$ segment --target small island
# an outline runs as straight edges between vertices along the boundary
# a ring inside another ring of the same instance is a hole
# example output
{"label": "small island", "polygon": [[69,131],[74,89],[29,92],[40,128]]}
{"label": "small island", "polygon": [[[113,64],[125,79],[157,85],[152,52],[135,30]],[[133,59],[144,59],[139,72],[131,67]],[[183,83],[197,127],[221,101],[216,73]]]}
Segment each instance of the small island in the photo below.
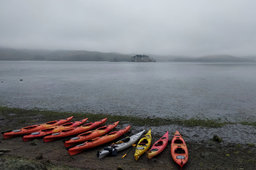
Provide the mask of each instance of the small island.
{"label": "small island", "polygon": [[157,62],[155,60],[146,55],[136,55],[132,57],[131,58],[131,62]]}

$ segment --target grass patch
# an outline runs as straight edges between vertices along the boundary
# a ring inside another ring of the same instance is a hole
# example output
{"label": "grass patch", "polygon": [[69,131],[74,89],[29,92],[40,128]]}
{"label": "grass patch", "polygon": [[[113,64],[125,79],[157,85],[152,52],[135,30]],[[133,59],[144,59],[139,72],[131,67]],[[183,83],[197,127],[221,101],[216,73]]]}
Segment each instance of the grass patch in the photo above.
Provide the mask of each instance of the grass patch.
{"label": "grass patch", "polygon": [[224,123],[217,120],[211,120],[193,119],[189,119],[185,120],[181,119],[175,119],[153,118],[144,118],[132,116],[118,115],[101,114],[85,113],[80,113],[60,112],[52,111],[44,110],[44,111],[37,109],[23,109],[15,108],[1,107],[0,105],[0,115],[2,115],[8,118],[15,117],[15,119],[22,119],[18,121],[20,121],[29,119],[33,119],[33,115],[34,116],[41,121],[46,121],[64,118],[64,117],[75,116],[75,120],[79,120],[86,117],[90,118],[89,119],[89,121],[94,121],[107,117],[109,121],[110,122],[119,121],[123,122],[127,122],[130,124],[140,126],[155,126],[168,125],[175,124],[185,126],[194,127],[192,126],[213,127],[211,128],[221,127],[225,125],[225,124],[229,124],[229,121]]}
{"label": "grass patch", "polygon": [[240,122],[240,124],[244,125],[255,126],[256,126],[256,122]]}

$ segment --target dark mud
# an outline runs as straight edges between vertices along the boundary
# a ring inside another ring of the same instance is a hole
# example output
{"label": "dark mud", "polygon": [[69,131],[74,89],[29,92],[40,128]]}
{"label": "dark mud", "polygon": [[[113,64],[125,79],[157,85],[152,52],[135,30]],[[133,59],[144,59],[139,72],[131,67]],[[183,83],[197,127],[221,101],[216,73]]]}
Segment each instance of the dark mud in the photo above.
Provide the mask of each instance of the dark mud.
{"label": "dark mud", "polygon": [[135,129],[145,129],[151,128],[154,133],[156,134],[160,134],[167,130],[174,134],[175,130],[179,130],[186,139],[186,141],[192,142],[203,143],[208,141],[212,139],[214,135],[217,135],[222,138],[223,142],[221,143],[225,145],[230,143],[237,144],[255,144],[256,146],[256,127],[254,126],[250,126],[238,124],[228,124],[221,127],[213,128],[199,126],[189,127],[177,125],[154,126],[150,126],[138,127]]}
{"label": "dark mud", "polygon": [[[122,159],[122,155],[126,153],[127,150],[120,153],[115,157],[108,157],[100,161],[96,156],[96,151],[101,149],[105,146],[101,146],[84,152],[75,156],[69,156],[61,140],[49,143],[43,143],[43,141],[38,139],[30,142],[23,142],[20,136],[18,137],[6,140],[1,137],[0,140],[0,150],[3,149],[10,151],[1,154],[0,159],[0,166],[6,169],[77,169],[150,169],[178,169],[178,168],[171,159],[170,152],[170,145],[166,148],[162,154],[152,160],[148,160],[144,155],[136,162],[133,158],[133,151],[130,152],[126,158]],[[230,130],[224,134],[219,133],[228,129],[233,129],[225,126],[234,126],[232,125],[227,125],[217,128],[211,128],[194,126],[196,127],[185,127],[178,125],[169,125],[167,126],[132,126],[132,134],[143,128],[152,128],[153,134],[153,141],[155,141],[168,129],[172,134],[177,129],[183,134],[188,146],[189,152],[189,161],[184,169],[243,169],[254,170],[256,166],[256,147],[254,143],[249,143],[254,141],[254,138],[247,138],[250,142],[239,142],[239,140],[234,139],[234,142],[230,142],[227,138],[232,138],[232,132],[235,139],[238,132]],[[16,129],[24,126],[47,121],[57,117],[40,112],[32,111],[36,114],[31,114],[28,112],[27,116],[18,116],[18,110],[11,112],[0,112],[0,127],[1,131],[12,129]],[[212,140],[212,138],[215,133],[219,135],[224,140],[219,143]],[[125,121],[121,121],[121,125],[116,128],[119,129],[130,122]],[[255,127],[251,126],[252,130],[247,132],[250,133],[255,132]],[[246,127],[243,131],[247,131]],[[205,138],[201,138],[202,134]],[[110,123],[112,119],[107,122]],[[207,131],[212,131],[208,133]]]}

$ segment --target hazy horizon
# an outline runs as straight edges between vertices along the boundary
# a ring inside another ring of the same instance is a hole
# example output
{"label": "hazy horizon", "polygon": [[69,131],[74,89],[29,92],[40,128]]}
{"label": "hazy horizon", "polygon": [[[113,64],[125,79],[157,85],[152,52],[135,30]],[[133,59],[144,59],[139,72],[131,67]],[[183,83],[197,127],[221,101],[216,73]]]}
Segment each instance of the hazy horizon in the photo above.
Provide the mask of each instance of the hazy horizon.
{"label": "hazy horizon", "polygon": [[255,46],[256,42],[256,23],[254,6],[256,5],[255,1],[247,0],[241,1],[239,0],[211,1],[198,0],[191,2],[183,0],[177,1],[172,1],[162,0],[158,1],[148,0],[134,1],[136,0],[126,1],[112,0],[106,1],[94,0],[96,1],[82,0],[72,1],[64,0],[60,1],[46,0],[42,1],[28,0],[11,0],[0,2],[0,46],[9,48],[30,49],[69,50],[79,50],[94,51],[127,54],[144,54],[164,56],[172,55],[181,56],[194,56],[198,57],[208,55],[230,55],[242,57],[247,56],[255,56],[256,52]]}

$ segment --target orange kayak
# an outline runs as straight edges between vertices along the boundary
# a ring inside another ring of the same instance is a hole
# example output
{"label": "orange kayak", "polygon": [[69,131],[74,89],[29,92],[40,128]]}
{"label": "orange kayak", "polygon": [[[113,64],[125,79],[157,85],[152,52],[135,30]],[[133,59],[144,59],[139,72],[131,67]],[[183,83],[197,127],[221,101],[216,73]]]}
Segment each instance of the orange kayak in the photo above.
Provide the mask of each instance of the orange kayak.
{"label": "orange kayak", "polygon": [[5,132],[2,132],[4,139],[7,139],[13,137],[27,134],[49,128],[50,127],[51,127],[63,124],[70,121],[71,119],[72,121],[73,116],[72,116],[70,117],[69,117],[65,119],[51,121],[43,124],[33,125],[21,128],[22,129],[13,130]]}
{"label": "orange kayak", "polygon": [[119,121],[116,122],[107,126],[103,126],[96,129],[97,130],[89,131],[85,132],[78,135],[79,136],[74,137],[69,140],[65,141],[64,145],[66,146],[64,147],[69,147],[73,145],[75,145],[79,143],[81,143],[88,140],[101,136],[109,132],[113,129],[118,125]]}
{"label": "orange kayak", "polygon": [[70,155],[75,155],[83,151],[84,150],[105,144],[106,143],[108,143],[118,138],[129,131],[131,127],[130,125],[126,127],[125,128],[118,131],[114,131],[104,136],[95,138],[91,140],[78,145],[69,149],[68,151]]}
{"label": "orange kayak", "polygon": [[173,159],[181,168],[187,163],[188,159],[188,150],[186,144],[184,140],[178,131],[176,131],[172,140],[171,145],[171,154]]}
{"label": "orange kayak", "polygon": [[168,143],[169,138],[168,134],[168,130],[158,141],[156,141],[148,152],[147,155],[148,158],[150,159],[159,154],[165,149]]}
{"label": "orange kayak", "polygon": [[43,140],[45,142],[49,142],[62,138],[70,136],[73,136],[90,130],[95,128],[99,126],[107,121],[107,118],[105,118],[99,121],[93,122],[91,122],[86,124],[78,127],[70,128],[72,129],[63,130],[59,132],[53,133],[50,135],[44,137]]}
{"label": "orange kayak", "polygon": [[48,135],[52,134],[53,133],[59,132],[63,130],[67,130],[72,128],[75,127],[79,126],[85,123],[88,119],[89,118],[85,118],[85,119],[80,120],[82,121],[69,122],[62,125],[50,127],[46,129],[44,129],[40,131],[34,132],[28,135],[23,136],[23,141],[29,141],[33,139],[42,137]]}

